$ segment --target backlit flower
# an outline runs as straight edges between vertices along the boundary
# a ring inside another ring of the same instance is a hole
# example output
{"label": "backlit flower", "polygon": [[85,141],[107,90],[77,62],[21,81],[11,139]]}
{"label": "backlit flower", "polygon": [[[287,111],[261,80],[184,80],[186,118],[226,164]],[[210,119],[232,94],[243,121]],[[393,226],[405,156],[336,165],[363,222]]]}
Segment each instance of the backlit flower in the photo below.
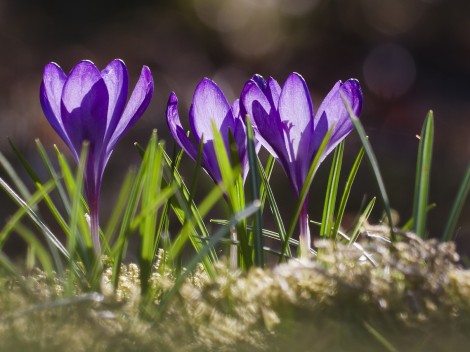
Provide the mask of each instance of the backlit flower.
{"label": "backlit flower", "polygon": [[129,87],[127,68],[122,60],[113,60],[101,72],[91,61],[82,61],[73,68],[67,76],[56,63],[50,63],[45,66],[40,91],[40,100],[45,115],[52,126],[68,146],[74,158],[78,163],[83,142],[88,140],[89,146],[85,171],[85,185],[90,211],[91,232],[95,249],[99,253],[99,199],[103,173],[108,160],[116,144],[125,133],[142,115],[148,106],[153,94],[153,80],[149,68],[145,66],[127,104],[126,104]]}
{"label": "backlit flower", "polygon": [[[320,162],[347,136],[353,127],[352,123],[341,97],[341,91],[348,101],[356,115],[360,113],[362,106],[362,94],[358,81],[351,78],[344,83],[338,81],[324,99],[316,113],[314,111],[307,85],[302,76],[294,72],[288,77],[282,89],[274,78],[269,78],[267,82],[259,75],[254,76],[244,87],[241,98],[243,108],[254,121],[254,128],[257,133],[258,139],[265,147],[280,163],[289,179],[295,194],[299,196],[311,164],[326,133],[331,129],[332,133],[325,150],[320,158]],[[310,248],[310,234],[308,225],[307,200],[303,204],[300,220],[300,230],[301,250],[305,255]]]}
{"label": "backlit flower", "polygon": [[189,113],[189,123],[193,141],[188,137],[181,124],[178,112],[178,100],[176,94],[172,92],[169,99],[166,113],[168,126],[175,140],[180,146],[193,160],[197,160],[198,148],[199,143],[203,140],[202,159],[201,165],[213,180],[217,183],[221,181],[221,175],[214,147],[214,139],[212,123],[220,132],[225,144],[227,153],[230,157],[229,146],[229,133],[232,133],[238,149],[239,159],[242,169],[244,180],[248,172],[248,162],[246,144],[246,135],[245,128],[240,115],[239,102],[237,99],[231,106],[228,102],[224,94],[216,84],[212,80],[205,78],[198,84],[195,91]]}

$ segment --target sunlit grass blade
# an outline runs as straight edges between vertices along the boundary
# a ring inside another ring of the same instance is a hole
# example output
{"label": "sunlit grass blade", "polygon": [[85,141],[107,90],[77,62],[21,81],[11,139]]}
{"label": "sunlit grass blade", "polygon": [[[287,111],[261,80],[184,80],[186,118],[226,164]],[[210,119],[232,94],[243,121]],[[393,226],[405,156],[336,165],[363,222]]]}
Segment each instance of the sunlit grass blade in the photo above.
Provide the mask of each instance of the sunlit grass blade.
{"label": "sunlit grass blade", "polygon": [[[264,229],[262,229],[262,235],[266,237],[267,238],[273,239],[279,241],[282,245],[282,238],[279,233],[270,230]],[[211,219],[210,221],[213,223],[223,225],[227,225],[230,221],[223,219]],[[295,239],[291,238],[290,240],[289,238],[289,245],[296,247],[300,246],[299,245],[299,241]],[[253,228],[251,226],[247,225],[247,230],[252,232]],[[292,257],[292,255],[290,254],[286,254],[285,257]],[[315,250],[311,250],[312,254],[316,254]],[[278,252],[279,255],[282,252]]]}
{"label": "sunlit grass blade", "polygon": [[[353,243],[349,244],[351,241],[351,237],[347,235],[341,231],[337,230],[337,236],[341,237],[343,240],[347,241],[348,245],[352,245],[353,246],[362,252],[364,256],[373,266],[378,267],[378,264],[374,259],[360,244],[356,242],[351,242]],[[314,221],[310,221],[310,222],[318,227],[321,227],[321,222]],[[389,242],[390,244],[390,240],[386,239],[388,244]]]}
{"label": "sunlit grass blade", "polygon": [[[10,217],[5,225],[0,232],[0,248],[2,248],[5,242],[14,228],[17,226],[23,217],[28,212],[28,208],[24,207],[19,207],[19,209]],[[46,185],[37,191],[29,197],[27,204],[30,209],[34,209],[40,201],[44,199],[47,193],[51,192],[54,188],[54,183],[50,180]]]}
{"label": "sunlit grass blade", "polygon": [[[84,165],[79,165],[75,174],[74,175],[67,161],[57,148],[56,150],[57,156],[60,168],[69,199],[71,199],[71,208],[69,221],[70,236],[67,238],[74,243],[70,244],[74,249],[78,248],[80,256],[84,260],[89,264],[90,264],[92,260],[89,256],[89,252],[94,250],[91,238],[89,226],[86,220],[85,214],[89,212],[82,194],[82,184],[78,185],[76,182],[83,179]],[[75,227],[73,230],[70,225],[72,223],[73,223]],[[73,256],[76,254],[71,252],[70,254]]]}
{"label": "sunlit grass blade", "polygon": [[[202,138],[198,146],[198,152],[196,162],[196,164],[193,175],[190,188],[189,187],[190,193],[189,191],[188,205],[189,203],[190,205],[194,198],[196,191],[199,179],[200,174],[202,169],[203,147],[203,141]],[[178,168],[173,166],[172,164],[172,169],[173,171]],[[182,149],[181,152],[183,151]]]}
{"label": "sunlit grass blade", "polygon": [[[414,218],[412,217],[410,218],[409,218],[401,228],[401,231],[405,231],[403,232],[409,231],[413,228],[414,224]],[[427,206],[426,211],[428,212],[433,209],[436,208],[437,204],[436,203],[432,203]]]}
{"label": "sunlit grass blade", "polygon": [[186,270],[182,272],[177,278],[172,288],[162,296],[158,309],[158,314],[160,315],[164,313],[169,303],[175,296],[189,275],[194,271],[196,267],[202,260],[213,248],[213,247],[229,233],[231,228],[235,227],[239,223],[256,212],[261,204],[258,200],[247,206],[246,208],[232,216],[229,223],[221,228],[212,235],[209,240],[200,250],[197,254],[193,256],[186,266]]}
{"label": "sunlit grass blade", "polygon": [[[287,236],[288,240],[292,237],[295,230],[296,225],[300,215],[301,210],[307,196],[317,170],[320,164],[323,153],[326,148],[332,132],[331,128],[325,135],[311,164],[304,183],[302,188],[300,194],[298,201],[296,205],[294,215],[289,225]],[[286,252],[289,241],[285,241],[282,247],[280,261]]]}
{"label": "sunlit grass blade", "polygon": [[64,188],[61,182],[60,183],[60,178],[55,169],[52,162],[49,157],[44,147],[38,138],[36,141],[36,145],[42,160],[51,178],[55,181],[57,190],[59,194],[61,201],[69,215],[71,211],[70,201]]}
{"label": "sunlit grass blade", "polygon": [[[143,164],[145,167],[145,172],[142,179],[142,188],[140,229],[141,240],[139,257],[141,286],[142,294],[145,295],[148,293],[149,281],[155,259],[155,254],[159,239],[156,235],[156,230],[158,214],[158,209],[152,208],[155,202],[155,198],[159,196],[161,190],[162,180],[162,148],[158,148],[156,131],[153,131],[148,145],[144,155]],[[160,201],[155,203],[160,206]]]}
{"label": "sunlit grass blade", "polygon": [[130,230],[130,226],[136,212],[141,193],[141,188],[142,178],[146,168],[144,164],[142,163],[137,174],[133,180],[129,194],[128,192],[127,204],[121,221],[120,228],[116,241],[111,250],[111,257],[113,260],[113,271],[112,280],[114,288],[116,289],[118,285],[120,274],[121,266],[127,247]]}
{"label": "sunlit grass blade", "polygon": [[[247,147],[249,166],[250,171],[251,191],[252,199],[260,201],[260,177],[258,167],[258,159],[256,153],[254,135],[249,116],[247,116],[245,121],[247,129]],[[260,207],[254,215],[253,227],[252,231],[253,235],[254,255],[254,264],[259,267],[264,267],[263,247],[264,248],[262,232],[262,208]]]}
{"label": "sunlit grass blade", "polygon": [[455,238],[457,223],[458,220],[470,190],[470,163],[469,163],[465,174],[452,207],[442,237],[442,241],[447,241]]}
{"label": "sunlit grass blade", "polygon": [[[229,139],[232,162],[230,161],[223,138],[221,134],[212,121],[212,128],[214,148],[221,176],[231,213],[233,214],[244,208],[245,202],[242,173],[236,150],[237,146],[230,132],[229,133]],[[249,241],[246,230],[246,222],[243,221],[237,224],[236,232],[233,228],[230,234],[233,238],[232,239],[240,241],[239,252],[239,265],[243,270],[252,266],[252,257],[249,245]],[[234,252],[236,248],[232,246],[231,252],[232,263],[234,266]]]}
{"label": "sunlit grass blade", "polygon": [[429,192],[430,177],[434,131],[434,125],[433,112],[429,111],[422,128],[417,161],[413,208],[413,229],[416,234],[422,238],[425,238],[427,212]]}
{"label": "sunlit grass blade", "polygon": [[[260,175],[263,170],[266,177],[261,177],[260,198],[262,211],[264,211],[264,208],[265,202],[267,198],[267,192],[266,185],[270,186],[269,185],[269,181],[275,164],[275,159],[271,154],[268,158],[265,168],[262,170],[262,165],[259,159],[259,157],[257,161],[258,164],[260,169],[259,171]],[[267,182],[264,181],[266,180]]]}
{"label": "sunlit grass blade", "polygon": [[[72,194],[75,189],[74,180],[74,176],[71,168],[67,160],[57,147],[58,146],[54,146],[54,147],[59,165],[62,178],[64,182],[65,188],[64,188],[68,194],[68,198],[71,199]],[[88,206],[85,198],[81,194],[80,199],[83,207],[86,212],[89,212]],[[72,210],[72,206],[70,203],[70,213]]]}
{"label": "sunlit grass blade", "polygon": [[[175,238],[169,253],[168,255],[170,260],[174,261],[180,254],[186,242],[190,237],[196,224],[197,219],[193,217],[190,217],[186,219],[183,227]],[[198,206],[198,209],[200,216],[204,217],[214,206],[218,202],[222,196],[223,192],[221,188],[217,186],[213,188]],[[180,213],[183,211],[174,209],[176,213]],[[205,236],[205,238],[210,238],[210,236]],[[199,236],[197,236],[198,240],[199,242]]]}
{"label": "sunlit grass blade", "polygon": [[106,241],[110,247],[114,239],[114,235],[126,209],[128,205],[129,195],[132,189],[133,181],[136,177],[136,172],[134,168],[130,168],[126,175],[124,180],[122,184],[116,201],[113,207],[113,210],[104,231]]}
{"label": "sunlit grass blade", "polygon": [[[11,147],[17,158],[20,162],[26,171],[34,182],[40,182],[38,175],[30,165],[24,156],[21,152],[14,144],[11,139],[8,138],[8,141]],[[21,195],[26,199],[27,199],[29,191],[28,191],[26,187],[23,183],[19,178],[15,179],[12,179],[15,184],[16,184]]]}
{"label": "sunlit grass blade", "polygon": [[21,179],[15,170],[10,163],[0,151],[0,163],[15,186],[21,196],[25,199],[30,199],[31,195],[27,187]]}
{"label": "sunlit grass blade", "polygon": [[336,217],[332,232],[332,239],[335,240],[340,227],[344,214],[347,202],[348,201],[352,186],[356,176],[364,154],[364,148],[362,147],[359,152],[351,169],[347,180],[344,189]]}
{"label": "sunlit grass blade", "polygon": [[369,165],[372,169],[379,192],[381,201],[386,213],[387,218],[390,225],[391,236],[392,240],[395,240],[395,236],[393,220],[392,215],[389,198],[384,183],[375,154],[369,141],[363,126],[357,116],[355,116],[347,99],[341,91],[341,95],[344,104],[348,112],[349,116],[360,139],[365,151]]}
{"label": "sunlit grass blade", "polygon": [[[267,196],[268,202],[276,224],[279,233],[281,244],[281,248],[285,248],[285,254],[290,257],[292,254],[289,246],[291,238],[288,243],[288,238],[282,218],[271,187],[269,183],[269,178],[262,166],[261,162],[258,157],[258,166],[262,181],[263,188]],[[271,165],[268,161],[267,167],[269,167],[269,171],[272,172],[273,164]],[[274,161],[274,157],[270,160]],[[285,246],[285,242],[287,245]]]}
{"label": "sunlit grass blade", "polygon": [[[70,235],[67,239],[67,247],[70,254],[69,271],[70,275],[66,285],[66,290],[68,294],[73,294],[73,277],[74,273],[72,269],[77,260],[81,260],[85,268],[85,273],[89,280],[89,284],[93,289],[97,289],[96,284],[93,279],[96,262],[100,258],[100,254],[97,248],[93,248],[90,231],[85,219],[85,213],[82,206],[81,198],[84,181],[85,170],[89,147],[89,143],[84,141],[81,152],[77,170],[73,180],[68,180],[72,203],[71,204],[72,209],[69,222]],[[61,165],[64,165],[62,160]]]}
{"label": "sunlit grass blade", "polygon": [[372,211],[375,204],[376,198],[375,196],[368,204],[362,213],[351,232],[350,236],[349,245],[355,243],[360,233],[360,231],[363,225],[368,219]]}
{"label": "sunlit grass blade", "polygon": [[1,177],[0,179],[0,187],[4,189],[9,196],[13,199],[18,206],[25,209],[28,215],[33,222],[41,231],[44,235],[49,244],[56,268],[59,274],[62,275],[64,271],[62,264],[57,252],[58,250],[65,258],[69,259],[70,255],[66,249],[57,238],[50,230],[42,221],[32,208],[17,194],[14,191]]}
{"label": "sunlit grass blade", "polygon": [[364,321],[364,325],[367,331],[382,345],[385,350],[385,351],[392,352],[399,352],[399,350],[392,345],[386,338],[371,325]]}
{"label": "sunlit grass blade", "polygon": [[33,250],[35,257],[37,257],[41,266],[46,273],[51,274],[53,273],[54,269],[53,261],[50,254],[43,245],[34,233],[28,228],[20,223],[16,223],[15,230],[19,235],[26,243],[28,245],[28,249]]}
{"label": "sunlit grass blade", "polygon": [[332,163],[329,175],[324,204],[323,208],[322,223],[320,230],[320,237],[330,237],[334,219],[334,214],[336,202],[338,186],[342,163],[344,148],[344,140],[336,148],[334,154]]}
{"label": "sunlit grass blade", "polygon": [[[193,230],[190,237],[191,243],[196,251],[197,253],[203,246],[196,236],[211,237],[207,229],[196,205],[192,199],[189,191],[177,169],[174,169],[171,175],[163,175],[168,183],[171,180],[176,183],[177,188],[174,196],[177,200],[178,206],[172,204],[172,208],[177,218],[183,226],[187,219],[195,218],[193,220],[197,226]],[[202,263],[208,275],[211,277],[215,277],[215,271],[213,265],[217,260],[217,253],[212,249],[202,261]],[[172,161],[166,152],[162,149],[163,158],[169,168],[172,166]]]}

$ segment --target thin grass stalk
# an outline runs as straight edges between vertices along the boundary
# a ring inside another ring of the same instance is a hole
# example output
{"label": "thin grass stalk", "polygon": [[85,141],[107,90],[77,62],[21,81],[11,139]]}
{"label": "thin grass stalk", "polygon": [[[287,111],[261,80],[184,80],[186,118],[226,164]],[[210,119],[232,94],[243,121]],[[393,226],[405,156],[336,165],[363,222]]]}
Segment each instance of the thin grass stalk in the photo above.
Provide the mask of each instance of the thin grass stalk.
{"label": "thin grass stalk", "polygon": [[331,237],[331,230],[333,226],[335,206],[336,204],[337,193],[342,163],[344,148],[344,140],[335,148],[332,164],[330,170],[324,204],[323,209],[322,221],[322,225],[320,229],[320,237]]}
{"label": "thin grass stalk", "polygon": [[[249,116],[247,116],[245,121],[247,129],[247,145],[248,157],[250,172],[251,189],[252,201],[260,200],[260,179],[257,160],[258,161],[255,148],[255,143],[253,130]],[[254,246],[254,264],[259,267],[264,267],[264,259],[263,255],[264,251],[263,248],[264,248],[262,232],[262,207],[254,213],[253,231],[252,231],[254,238],[253,242]]]}
{"label": "thin grass stalk", "polygon": [[416,234],[422,238],[425,238],[427,212],[429,193],[430,177],[434,131],[433,112],[429,111],[422,128],[416,167],[416,173],[414,197],[413,208],[413,229]]}
{"label": "thin grass stalk", "polygon": [[449,215],[442,237],[442,241],[447,241],[456,238],[456,231],[457,223],[470,190],[470,163],[469,163],[461,184],[458,191],[454,202]]}
{"label": "thin grass stalk", "polygon": [[359,119],[355,115],[347,99],[344,94],[340,92],[343,102],[348,112],[350,118],[358,135],[365,150],[367,157],[369,165],[375,177],[375,181],[379,191],[381,201],[384,208],[390,227],[391,237],[394,242],[396,238],[395,234],[394,227],[389,198],[384,183],[375,154],[369,141],[363,126]]}
{"label": "thin grass stalk", "polygon": [[336,239],[344,214],[345,210],[352,186],[356,176],[364,154],[364,149],[362,146],[351,169],[347,180],[344,189],[339,206],[331,236],[333,240],[337,240]]}

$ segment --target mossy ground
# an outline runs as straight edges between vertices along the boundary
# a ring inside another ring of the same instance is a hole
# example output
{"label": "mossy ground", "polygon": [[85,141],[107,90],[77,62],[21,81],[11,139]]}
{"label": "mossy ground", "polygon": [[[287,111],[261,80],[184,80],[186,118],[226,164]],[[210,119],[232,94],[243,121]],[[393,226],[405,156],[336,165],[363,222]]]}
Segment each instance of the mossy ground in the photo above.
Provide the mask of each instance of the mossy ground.
{"label": "mossy ground", "polygon": [[[135,264],[123,267],[119,288],[115,293],[109,283],[110,270],[104,270],[101,293],[78,292],[71,298],[63,298],[64,286],[58,278],[48,278],[38,270],[27,276],[29,290],[23,291],[12,279],[2,278],[0,296],[0,351],[290,351],[378,351],[382,350],[415,351],[467,351],[470,340],[470,271],[460,268],[454,244],[420,240],[413,236],[404,236],[402,240],[392,245],[380,240],[360,244],[377,265],[365,259],[363,251],[354,247],[332,246],[330,242],[319,243],[319,256],[311,261],[295,260],[264,270],[254,268],[247,273],[235,272],[220,263],[217,278],[210,281],[202,271],[194,273],[183,286],[162,317],[154,319],[152,307],[158,306],[158,299],[147,307],[146,314],[142,314],[138,268]],[[171,271],[152,277],[153,288],[158,292],[157,297],[169,290],[174,280]]]}

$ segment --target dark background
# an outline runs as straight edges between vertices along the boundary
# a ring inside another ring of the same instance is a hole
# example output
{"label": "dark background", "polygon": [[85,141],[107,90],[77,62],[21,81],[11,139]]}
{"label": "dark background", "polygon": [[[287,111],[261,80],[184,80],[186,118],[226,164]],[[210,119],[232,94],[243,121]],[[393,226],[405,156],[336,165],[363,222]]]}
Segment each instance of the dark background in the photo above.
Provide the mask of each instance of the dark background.
{"label": "dark background", "polygon": [[[0,150],[20,171],[8,145],[7,136],[11,138],[34,165],[37,160],[34,139],[39,137],[52,154],[53,142],[66,149],[43,115],[38,98],[42,69],[49,61],[56,61],[67,73],[80,59],[90,59],[101,69],[113,58],[122,58],[127,64],[133,85],[144,63],[151,68],[155,81],[155,95],[148,111],[117,147],[105,174],[102,220],[106,221],[125,171],[130,164],[138,164],[139,158],[131,144],[135,141],[145,144],[152,129],[158,128],[160,137],[168,141],[168,152],[173,144],[166,126],[164,112],[170,91],[175,91],[180,100],[180,116],[187,127],[187,110],[196,84],[204,75],[214,79],[223,89],[229,100],[235,100],[247,79],[254,73],[275,77],[281,84],[292,71],[301,72],[308,84],[316,107],[336,81],[354,77],[360,80],[364,94],[364,110],[361,117],[378,158],[393,206],[401,216],[403,223],[410,216],[418,141],[416,137],[429,109],[435,112],[435,142],[430,201],[438,204],[430,214],[429,231],[432,236],[440,235],[470,156],[470,2],[466,0],[194,0],[157,1],[145,0],[126,1],[0,0]],[[364,163],[354,187],[349,210],[353,216],[363,200],[377,194],[368,167]],[[283,171],[277,166],[273,184],[286,221],[291,217],[292,200]],[[321,169],[310,196],[312,219],[320,219],[329,159]],[[459,234],[462,247],[470,231],[470,209],[467,200]],[[15,208],[3,192],[0,196],[0,227]],[[360,146],[352,133],[346,147],[346,166],[350,166]],[[203,177],[205,185],[201,185],[200,197],[210,185],[209,177]],[[377,221],[381,214],[380,204],[373,215]],[[186,159],[183,166],[189,169],[193,164]]]}

